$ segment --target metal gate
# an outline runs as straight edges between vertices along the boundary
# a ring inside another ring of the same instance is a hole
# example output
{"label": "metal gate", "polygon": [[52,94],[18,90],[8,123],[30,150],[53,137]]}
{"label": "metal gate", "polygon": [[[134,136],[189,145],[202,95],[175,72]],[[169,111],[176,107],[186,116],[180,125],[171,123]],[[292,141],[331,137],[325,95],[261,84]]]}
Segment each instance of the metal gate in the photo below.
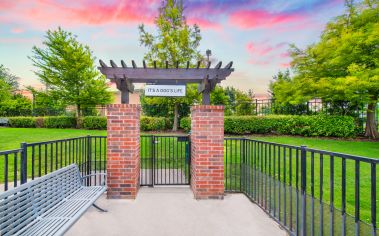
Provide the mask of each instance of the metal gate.
{"label": "metal gate", "polygon": [[141,159],[140,182],[140,186],[168,185],[190,185],[190,145],[189,136],[168,136],[146,135],[142,135],[140,148],[141,152]]}

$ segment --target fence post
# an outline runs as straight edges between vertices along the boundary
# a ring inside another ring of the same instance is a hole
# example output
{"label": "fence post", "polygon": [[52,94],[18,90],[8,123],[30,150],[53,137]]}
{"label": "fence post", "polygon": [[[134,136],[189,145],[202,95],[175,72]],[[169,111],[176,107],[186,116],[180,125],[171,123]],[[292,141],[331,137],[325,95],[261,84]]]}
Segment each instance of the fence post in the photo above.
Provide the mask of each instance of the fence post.
{"label": "fence post", "polygon": [[246,175],[245,170],[245,138],[244,136],[241,140],[240,138],[240,192],[244,192],[245,190],[245,179]]}
{"label": "fence post", "polygon": [[[86,175],[90,175],[91,173],[91,160],[92,156],[91,149],[91,136],[89,135],[87,135],[87,164],[86,162],[87,166],[87,171]],[[87,178],[87,185],[90,186],[91,184],[91,177]]]}
{"label": "fence post", "polygon": [[255,102],[256,104],[255,105],[256,115],[258,115],[258,99],[254,99],[257,100]]}
{"label": "fence post", "polygon": [[304,236],[307,234],[306,229],[306,172],[306,148],[308,147],[304,146],[301,146],[301,199],[301,231],[300,235]]}
{"label": "fence post", "polygon": [[23,184],[27,182],[27,143],[24,142],[20,144],[21,149],[21,153],[20,170],[20,178],[21,184]]}

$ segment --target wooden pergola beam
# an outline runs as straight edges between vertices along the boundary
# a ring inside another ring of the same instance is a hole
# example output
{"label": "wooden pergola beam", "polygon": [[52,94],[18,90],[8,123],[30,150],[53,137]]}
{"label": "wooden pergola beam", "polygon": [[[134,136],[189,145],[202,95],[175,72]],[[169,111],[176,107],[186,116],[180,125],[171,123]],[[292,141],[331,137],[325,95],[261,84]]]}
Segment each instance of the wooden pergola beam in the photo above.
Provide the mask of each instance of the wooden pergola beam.
{"label": "wooden pergola beam", "polygon": [[108,79],[119,78],[127,77],[131,82],[136,83],[153,83],[157,81],[166,80],[178,80],[183,81],[189,83],[200,83],[207,76],[211,79],[217,78],[218,76],[219,80],[223,80],[228,76],[235,70],[231,69],[216,69],[198,68],[200,69],[192,68],[187,69],[179,68],[158,69],[150,68],[134,68],[126,67],[128,68],[116,67],[99,67],[99,69]]}
{"label": "wooden pergola beam", "polygon": [[199,83],[199,93],[202,93],[203,99],[203,104],[210,104],[210,93],[220,81],[224,80],[235,70],[232,68],[233,62],[228,63],[224,68],[221,68],[222,62],[217,63],[217,64],[213,69],[210,62],[208,62],[205,68],[200,68],[201,63],[199,60],[195,68],[189,68],[190,62],[187,62],[184,68],[179,68],[179,62],[173,63],[174,67],[170,69],[168,61],[165,61],[164,68],[157,68],[157,64],[154,60],[152,68],[147,67],[146,62],[143,60],[143,67],[138,68],[134,60],[131,61],[132,67],[127,67],[125,62],[121,59],[121,67],[118,67],[116,63],[112,60],[110,62],[111,67],[107,65],[100,59],[100,66],[98,68],[107,78],[116,83],[117,87],[122,92],[122,103],[129,103],[129,92],[133,92],[134,87],[132,83],[140,83],[169,84],[176,84]]}

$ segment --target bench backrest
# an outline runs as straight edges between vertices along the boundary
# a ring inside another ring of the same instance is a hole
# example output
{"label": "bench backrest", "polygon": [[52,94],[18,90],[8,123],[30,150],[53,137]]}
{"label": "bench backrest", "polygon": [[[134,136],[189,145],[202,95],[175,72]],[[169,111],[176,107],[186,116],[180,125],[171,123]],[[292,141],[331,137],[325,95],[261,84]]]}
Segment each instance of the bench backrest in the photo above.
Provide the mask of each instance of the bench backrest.
{"label": "bench backrest", "polygon": [[0,235],[11,234],[15,233],[52,208],[59,202],[77,190],[82,186],[79,169],[74,163],[73,165],[68,166],[36,179],[1,194],[0,195]]}

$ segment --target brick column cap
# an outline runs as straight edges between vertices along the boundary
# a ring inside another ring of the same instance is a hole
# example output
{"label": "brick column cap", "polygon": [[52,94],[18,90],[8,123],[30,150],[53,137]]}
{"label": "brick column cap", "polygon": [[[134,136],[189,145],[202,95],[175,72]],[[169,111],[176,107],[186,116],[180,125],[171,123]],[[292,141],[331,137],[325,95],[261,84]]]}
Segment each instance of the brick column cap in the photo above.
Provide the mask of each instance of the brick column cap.
{"label": "brick column cap", "polygon": [[212,110],[217,111],[215,110],[224,111],[224,106],[222,105],[193,105],[195,106],[191,106],[191,111],[197,111],[208,110]]}
{"label": "brick column cap", "polygon": [[134,108],[141,109],[141,105],[139,104],[109,104],[108,103],[107,108]]}

